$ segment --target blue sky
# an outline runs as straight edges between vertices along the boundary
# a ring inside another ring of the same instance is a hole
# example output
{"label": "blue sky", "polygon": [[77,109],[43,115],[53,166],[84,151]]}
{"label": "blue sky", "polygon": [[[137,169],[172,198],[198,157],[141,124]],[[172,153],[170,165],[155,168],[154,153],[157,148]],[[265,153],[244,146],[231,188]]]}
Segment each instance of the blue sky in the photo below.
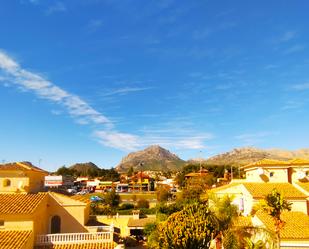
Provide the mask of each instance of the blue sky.
{"label": "blue sky", "polygon": [[152,144],[158,144],[174,152],[184,159],[199,157],[199,151],[206,157],[238,147],[247,146],[292,149],[309,147],[308,116],[309,86],[309,18],[308,14],[309,2],[305,0],[293,1],[278,0],[270,1],[237,1],[115,0],[88,0],[60,1],[38,0],[3,1],[0,10],[0,116],[0,161],[11,161],[27,160],[51,171],[62,165],[70,165],[76,162],[92,161],[102,167],[108,168],[116,165],[124,155]]}

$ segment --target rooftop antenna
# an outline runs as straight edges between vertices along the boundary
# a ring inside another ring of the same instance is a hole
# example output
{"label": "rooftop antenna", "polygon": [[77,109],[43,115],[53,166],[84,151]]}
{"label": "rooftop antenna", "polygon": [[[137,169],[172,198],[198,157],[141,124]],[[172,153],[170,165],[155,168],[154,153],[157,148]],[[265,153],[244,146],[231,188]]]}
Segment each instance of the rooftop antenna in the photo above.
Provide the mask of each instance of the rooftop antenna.
{"label": "rooftop antenna", "polygon": [[200,165],[200,176],[202,173],[202,163],[201,165],[202,161],[202,151],[199,151],[200,157],[199,161]]}

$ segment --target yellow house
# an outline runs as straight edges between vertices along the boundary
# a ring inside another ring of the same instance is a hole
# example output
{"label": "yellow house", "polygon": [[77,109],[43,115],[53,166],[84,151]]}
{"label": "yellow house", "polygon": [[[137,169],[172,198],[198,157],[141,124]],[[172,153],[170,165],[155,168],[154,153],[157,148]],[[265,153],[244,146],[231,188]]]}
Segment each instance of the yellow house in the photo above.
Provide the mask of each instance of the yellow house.
{"label": "yellow house", "polygon": [[288,161],[282,161],[276,160],[264,159],[257,162],[249,164],[243,167],[246,174],[246,182],[287,182],[292,183],[303,182],[307,182],[309,179],[307,176],[309,172],[309,161],[302,159],[295,159]]}
{"label": "yellow house", "polygon": [[296,159],[288,161],[282,161],[265,159],[245,166],[243,168],[246,174],[246,179],[242,180],[235,180],[228,184],[211,190],[212,193],[218,197],[225,195],[234,196],[233,202],[239,209],[240,213],[248,218],[252,219],[252,226],[263,227],[274,231],[274,220],[267,214],[259,212],[254,216],[250,217],[253,206],[262,199],[274,189],[277,189],[283,196],[287,200],[292,203],[292,211],[283,214],[282,219],[286,222],[281,235],[281,248],[309,248],[309,218],[308,214],[309,180],[308,176],[309,168],[309,161],[300,159]]}
{"label": "yellow house", "polygon": [[37,192],[42,186],[42,182],[46,172],[32,165],[23,163],[13,163],[0,166],[1,179],[0,198],[0,249],[16,249],[49,248],[53,249],[68,248],[97,248],[101,249],[114,248],[113,235],[113,227],[100,227],[100,233],[97,228],[89,227],[87,223],[89,219],[90,203],[76,200],[61,194],[50,192]]}
{"label": "yellow house", "polygon": [[[286,223],[280,231],[280,236],[281,240],[280,244],[280,248],[288,249],[305,248],[309,248],[309,216],[301,212],[283,212],[281,215],[281,219]],[[262,227],[267,229],[273,232],[275,231],[274,220],[267,214],[263,212],[259,211],[252,219],[252,224],[257,227]]]}
{"label": "yellow house", "polygon": [[27,162],[17,162],[13,163],[4,164],[0,165],[0,193],[18,193],[23,192],[32,193],[36,193],[40,191],[43,191],[44,187],[44,178],[49,173],[41,169],[32,165],[31,163]]}

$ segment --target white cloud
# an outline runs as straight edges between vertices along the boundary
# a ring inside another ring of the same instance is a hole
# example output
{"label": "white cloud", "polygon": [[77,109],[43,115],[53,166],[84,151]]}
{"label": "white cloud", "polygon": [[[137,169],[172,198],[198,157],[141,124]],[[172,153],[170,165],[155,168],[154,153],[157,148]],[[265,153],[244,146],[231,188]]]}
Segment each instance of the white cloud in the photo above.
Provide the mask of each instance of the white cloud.
{"label": "white cloud", "polygon": [[278,38],[277,42],[281,43],[290,41],[291,40],[295,38],[297,34],[297,32],[295,31],[286,31],[282,36]]}
{"label": "white cloud", "polygon": [[301,91],[305,90],[309,90],[309,82],[304,82],[306,83],[296,84],[291,86],[292,89],[294,90]]}
{"label": "white cloud", "polygon": [[107,96],[118,95],[125,95],[132,92],[136,92],[143,91],[151,89],[153,89],[153,87],[122,87],[124,88],[115,89],[111,91],[107,92],[106,92],[103,94],[102,95],[103,97]]}
{"label": "white cloud", "polygon": [[272,132],[268,132],[264,131],[266,132],[248,133],[242,134],[234,137],[239,140],[240,140],[246,145],[254,145],[264,141],[265,138],[273,135],[277,133]]}
{"label": "white cloud", "polygon": [[52,5],[50,5],[46,11],[46,14],[49,15],[53,14],[57,12],[65,12],[67,9],[64,3],[62,2],[56,2]]}
{"label": "white cloud", "polygon": [[[205,147],[205,141],[213,138],[213,135],[208,133],[197,133],[190,129],[179,127],[179,122],[169,124],[170,132],[162,131],[155,133],[147,131],[141,132],[141,135],[137,135],[119,132],[115,128],[111,120],[93,108],[85,101],[78,96],[68,92],[46,79],[42,76],[24,69],[12,58],[4,52],[0,50],[0,81],[11,86],[15,86],[19,89],[33,93],[39,98],[47,100],[64,108],[64,112],[68,113],[76,123],[83,125],[95,125],[93,134],[99,143],[104,145],[110,147],[126,151],[136,150],[153,144],[157,144],[171,148],[182,149],[200,149]],[[150,87],[125,87],[113,91],[106,94],[107,96],[117,94],[123,94],[150,89]],[[52,114],[58,115],[63,112],[51,110]]]}
{"label": "white cloud", "polygon": [[102,131],[96,131],[94,132],[94,136],[98,139],[99,143],[109,147],[118,148],[125,151],[131,151],[136,150],[141,147],[140,146],[139,141],[139,137],[130,134],[115,132],[100,130]]}
{"label": "white cloud", "polygon": [[282,52],[287,55],[303,51],[305,48],[305,46],[300,44],[299,44],[292,46],[287,49]]}
{"label": "white cloud", "polygon": [[100,19],[93,19],[89,21],[86,27],[87,31],[92,33],[93,32],[97,31],[99,29],[103,26],[103,21]]}
{"label": "white cloud", "polygon": [[20,65],[4,52],[0,51],[0,70],[3,72],[6,84],[11,84],[15,85],[21,89],[25,91],[29,91],[34,93],[40,98],[45,99],[50,101],[61,105],[66,108],[69,114],[74,117],[79,119],[83,119],[94,124],[103,124],[111,127],[112,125],[111,121],[106,117],[94,109],[83,100],[79,97],[66,91],[55,85],[38,74],[28,71],[20,67]]}

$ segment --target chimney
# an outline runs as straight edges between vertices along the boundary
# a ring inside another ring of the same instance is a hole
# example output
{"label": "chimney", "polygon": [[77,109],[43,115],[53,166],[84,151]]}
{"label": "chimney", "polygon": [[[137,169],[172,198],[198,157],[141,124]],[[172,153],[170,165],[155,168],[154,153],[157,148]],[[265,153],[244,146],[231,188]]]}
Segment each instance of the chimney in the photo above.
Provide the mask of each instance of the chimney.
{"label": "chimney", "polygon": [[132,210],[133,216],[133,220],[138,220],[140,217],[140,210]]}

